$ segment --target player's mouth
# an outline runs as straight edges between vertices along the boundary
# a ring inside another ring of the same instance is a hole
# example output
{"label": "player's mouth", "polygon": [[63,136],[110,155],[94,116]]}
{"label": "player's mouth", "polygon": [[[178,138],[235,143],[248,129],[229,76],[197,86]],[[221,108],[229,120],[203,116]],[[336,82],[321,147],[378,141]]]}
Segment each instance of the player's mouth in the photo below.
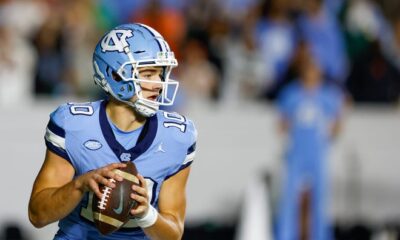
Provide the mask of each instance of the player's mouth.
{"label": "player's mouth", "polygon": [[158,94],[153,94],[155,95],[151,95],[147,97],[145,98],[152,101],[156,101],[158,97]]}

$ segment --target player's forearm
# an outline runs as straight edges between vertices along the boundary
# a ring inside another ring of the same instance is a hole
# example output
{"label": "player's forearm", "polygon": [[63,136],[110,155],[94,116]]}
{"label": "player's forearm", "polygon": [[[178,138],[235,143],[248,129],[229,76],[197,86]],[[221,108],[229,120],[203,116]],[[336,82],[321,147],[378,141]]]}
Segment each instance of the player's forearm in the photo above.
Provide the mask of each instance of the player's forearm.
{"label": "player's forearm", "polygon": [[330,131],[330,136],[332,140],[335,140],[339,134],[341,129],[341,122],[338,118],[332,125]]}
{"label": "player's forearm", "polygon": [[146,228],[143,229],[145,233],[150,239],[155,240],[178,240],[182,238],[184,225],[182,221],[181,223],[177,218],[169,214],[163,214],[159,213],[158,216],[157,220],[153,226]]}
{"label": "player's forearm", "polygon": [[77,181],[72,181],[67,184],[59,188],[47,188],[42,190],[34,195],[31,200],[29,206],[29,218],[32,224],[36,227],[40,228],[65,217],[74,209],[81,200],[84,194],[84,193],[77,185]]}

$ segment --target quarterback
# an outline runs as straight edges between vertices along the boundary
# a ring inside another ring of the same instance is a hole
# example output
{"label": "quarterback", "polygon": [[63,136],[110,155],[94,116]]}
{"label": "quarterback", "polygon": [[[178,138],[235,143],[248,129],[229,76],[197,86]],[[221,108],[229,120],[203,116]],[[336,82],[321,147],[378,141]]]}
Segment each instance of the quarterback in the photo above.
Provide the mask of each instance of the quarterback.
{"label": "quarterback", "polygon": [[[122,239],[180,239],[183,233],[186,203],[185,189],[190,170],[190,166],[196,153],[197,132],[191,120],[179,114],[159,110],[159,106],[169,106],[173,104],[179,84],[170,78],[171,70],[178,64],[167,43],[157,31],[143,24],[125,24],[112,29],[101,38],[94,51],[93,58],[94,80],[108,95],[107,99],[86,103],[70,103],[59,106],[50,116],[45,135],[45,141],[47,148],[44,162],[34,182],[29,204],[29,219],[34,226],[40,228],[58,220],[59,229],[53,238],[58,240],[99,239],[103,240]],[[131,198],[139,204],[130,211],[131,217],[122,228],[108,235],[102,235],[93,224],[92,201],[94,195],[101,199],[101,185],[111,188],[115,188],[117,181],[122,181],[122,177],[112,170],[126,167],[125,162],[133,161],[137,168],[141,185],[132,185],[132,190],[137,194],[131,194]]]}

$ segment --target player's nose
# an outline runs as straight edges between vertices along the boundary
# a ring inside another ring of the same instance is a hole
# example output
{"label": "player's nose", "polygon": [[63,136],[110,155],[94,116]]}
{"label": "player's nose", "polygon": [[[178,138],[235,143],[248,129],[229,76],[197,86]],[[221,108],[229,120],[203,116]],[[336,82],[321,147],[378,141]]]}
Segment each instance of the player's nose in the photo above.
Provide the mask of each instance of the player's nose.
{"label": "player's nose", "polygon": [[150,83],[151,85],[150,84],[150,89],[153,91],[157,91],[162,90],[163,86],[162,81],[161,83],[161,79],[160,81],[154,81]]}

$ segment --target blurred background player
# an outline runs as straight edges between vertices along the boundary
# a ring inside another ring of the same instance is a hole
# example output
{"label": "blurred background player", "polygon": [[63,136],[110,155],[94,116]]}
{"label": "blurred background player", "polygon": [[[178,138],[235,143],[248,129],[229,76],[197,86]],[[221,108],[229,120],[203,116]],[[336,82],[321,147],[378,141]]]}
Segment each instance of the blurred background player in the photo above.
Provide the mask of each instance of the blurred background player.
{"label": "blurred background player", "polygon": [[[42,227],[59,220],[59,229],[54,239],[72,240],[91,239],[180,239],[183,233],[186,203],[185,189],[195,151],[197,133],[191,121],[179,114],[159,111],[159,106],[173,105],[179,82],[169,79],[172,68],[177,67],[177,61],[167,43],[159,33],[146,25],[138,24],[126,24],[114,28],[101,38],[93,54],[94,80],[109,95],[106,99],[88,103],[64,104],[51,114],[45,137],[47,149],[45,161],[34,183],[29,205],[29,218],[34,227]],[[123,180],[112,170],[125,167],[126,161],[134,161],[139,173],[140,187],[133,185],[132,189],[138,194],[132,194],[131,198],[140,204],[129,212],[133,217],[123,226],[123,230],[104,236],[99,233],[93,224],[92,199],[94,194],[102,200],[99,184],[112,188],[116,186],[108,179]]]}
{"label": "blurred background player", "polygon": [[281,118],[281,129],[289,136],[285,156],[285,169],[281,200],[278,212],[277,231],[277,240],[301,239],[324,240],[330,239],[329,223],[327,213],[327,202],[329,190],[328,186],[327,165],[328,150],[331,140],[338,133],[343,104],[343,95],[336,87],[325,82],[323,73],[311,53],[307,44],[303,42],[299,46],[297,54],[297,63],[299,78],[283,89],[278,100],[278,108]]}

